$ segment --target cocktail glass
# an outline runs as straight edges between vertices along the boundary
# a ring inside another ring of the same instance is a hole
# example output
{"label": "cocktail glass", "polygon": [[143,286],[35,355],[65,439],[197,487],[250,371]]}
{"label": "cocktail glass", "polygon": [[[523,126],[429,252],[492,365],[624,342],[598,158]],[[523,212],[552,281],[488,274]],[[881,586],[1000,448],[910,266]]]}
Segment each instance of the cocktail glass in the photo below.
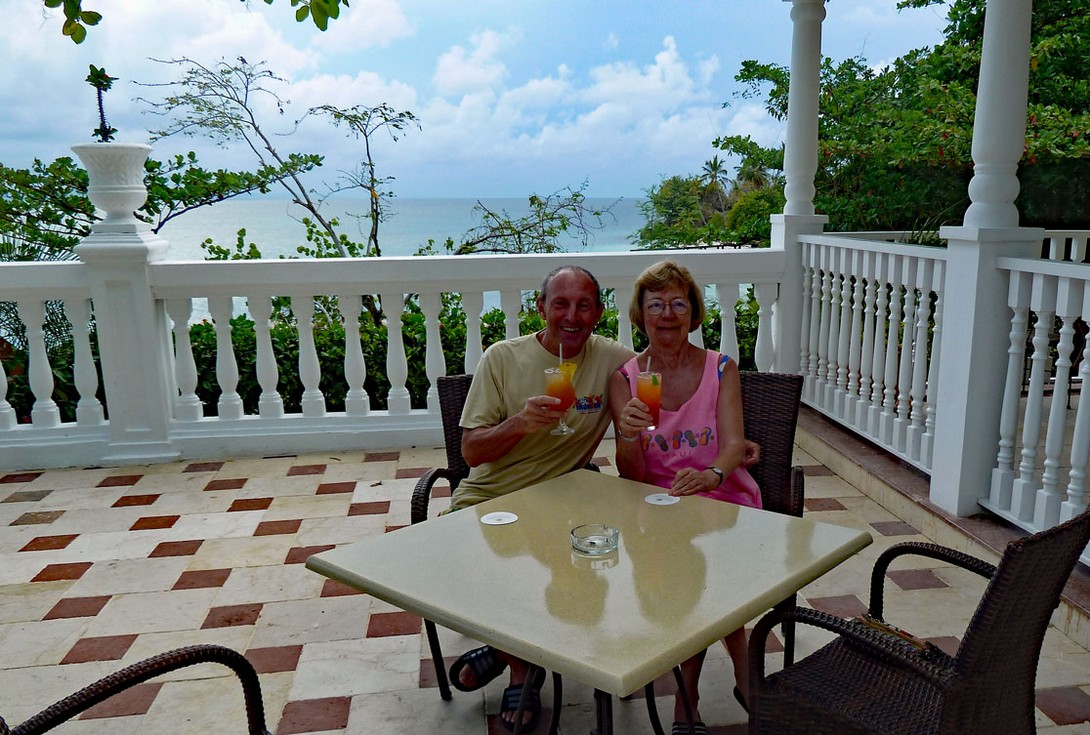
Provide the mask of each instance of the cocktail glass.
{"label": "cocktail glass", "polygon": [[[572,374],[566,369],[559,367],[545,369],[546,383],[546,395],[560,399],[561,403],[556,409],[565,412],[575,403],[575,394],[572,379]],[[563,436],[574,434],[575,430],[567,425],[562,414],[559,423],[550,433],[554,435]]]}
{"label": "cocktail glass", "polygon": [[660,419],[661,399],[661,374],[653,371],[649,372],[638,372],[636,397],[648,406],[652,419],[652,424],[646,427],[647,431],[656,429]]}

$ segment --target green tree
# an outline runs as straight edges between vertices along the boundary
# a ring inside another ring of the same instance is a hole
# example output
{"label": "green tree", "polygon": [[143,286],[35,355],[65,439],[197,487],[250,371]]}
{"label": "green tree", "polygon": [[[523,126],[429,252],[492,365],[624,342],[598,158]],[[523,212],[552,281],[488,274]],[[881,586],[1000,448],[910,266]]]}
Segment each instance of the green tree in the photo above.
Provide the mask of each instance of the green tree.
{"label": "green tree", "polygon": [[637,249],[662,249],[695,246],[730,240],[726,227],[721,188],[707,185],[705,176],[671,176],[646,190],[647,197],[639,205],[647,223],[630,238],[637,244]]}
{"label": "green tree", "polygon": [[[69,37],[74,43],[79,44],[86,40],[87,28],[98,25],[103,16],[99,12],[83,8],[83,0],[42,0],[44,8],[62,8],[64,15],[62,30],[63,35]],[[339,18],[341,4],[349,6],[348,0],[291,0],[291,5],[295,9],[295,17],[298,22],[303,22],[309,17],[319,30],[326,31],[329,21]],[[263,0],[268,5],[273,4],[274,0]],[[240,0],[247,3],[249,0]]]}

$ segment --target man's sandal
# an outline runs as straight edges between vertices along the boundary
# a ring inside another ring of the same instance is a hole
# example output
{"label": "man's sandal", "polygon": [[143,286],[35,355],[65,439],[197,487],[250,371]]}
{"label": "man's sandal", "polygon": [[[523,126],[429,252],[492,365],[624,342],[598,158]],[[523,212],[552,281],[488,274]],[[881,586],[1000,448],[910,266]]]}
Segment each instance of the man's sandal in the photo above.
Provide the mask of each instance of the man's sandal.
{"label": "man's sandal", "polygon": [[516,713],[525,690],[523,714],[530,713],[530,719],[524,721],[520,732],[530,732],[536,727],[541,713],[539,686],[534,686],[535,682],[528,682],[529,686],[523,685],[513,685],[506,688],[503,693],[499,718],[500,722],[506,730],[513,732],[515,728],[515,722],[506,720],[503,715],[508,712]]}
{"label": "man's sandal", "polygon": [[705,723],[698,721],[693,723],[691,728],[688,722],[675,721],[672,726],[671,735],[697,735],[707,735],[707,728]]}
{"label": "man's sandal", "polygon": [[[459,691],[470,692],[482,688],[505,671],[507,667],[507,663],[499,658],[495,649],[491,646],[486,645],[467,652],[458,658],[451,666],[448,674],[450,683]],[[475,680],[474,685],[468,686],[460,682],[460,672],[467,666],[472,670]]]}

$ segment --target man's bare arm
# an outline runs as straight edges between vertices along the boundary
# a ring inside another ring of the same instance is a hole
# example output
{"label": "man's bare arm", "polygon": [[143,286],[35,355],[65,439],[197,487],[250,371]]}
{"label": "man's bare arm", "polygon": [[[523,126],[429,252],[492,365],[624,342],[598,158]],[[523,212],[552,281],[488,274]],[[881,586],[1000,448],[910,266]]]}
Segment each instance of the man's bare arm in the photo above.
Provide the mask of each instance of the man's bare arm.
{"label": "man's bare arm", "polygon": [[542,429],[554,426],[563,414],[553,408],[561,403],[559,399],[543,395],[530,397],[520,412],[507,418],[498,425],[463,430],[461,446],[463,456],[468,464],[472,467],[499,459],[512,449],[526,436]]}

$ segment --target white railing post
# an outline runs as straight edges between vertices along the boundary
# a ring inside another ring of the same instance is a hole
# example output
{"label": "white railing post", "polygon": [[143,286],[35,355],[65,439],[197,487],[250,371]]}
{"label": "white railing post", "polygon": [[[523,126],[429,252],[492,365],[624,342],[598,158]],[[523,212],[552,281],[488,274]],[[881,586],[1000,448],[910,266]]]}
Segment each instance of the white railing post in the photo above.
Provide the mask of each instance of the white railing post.
{"label": "white railing post", "polygon": [[402,316],[404,312],[404,297],[402,293],[383,292],[379,295],[387,323],[387,376],[389,383],[389,390],[387,402],[387,408],[390,415],[405,415],[411,411],[411,401],[410,394],[406,386],[408,375],[407,360],[404,348]]}
{"label": "white railing post", "polygon": [[89,299],[69,299],[64,302],[66,316],[72,327],[74,354],[74,381],[80,396],[76,410],[77,424],[83,426],[99,425],[105,422],[104,408],[96,396],[99,385],[98,374],[90,345],[91,320],[91,303]]}
{"label": "white railing post", "polygon": [[[1077,406],[1071,447],[1069,481],[1066,492],[1066,499],[1061,507],[1060,520],[1065,521],[1074,517],[1087,508],[1087,470],[1090,463],[1090,339],[1086,339],[1081,361],[1079,373],[1081,380],[1080,394]],[[1090,322],[1090,287],[1084,284],[1083,292],[1082,315],[1084,322]]]}

